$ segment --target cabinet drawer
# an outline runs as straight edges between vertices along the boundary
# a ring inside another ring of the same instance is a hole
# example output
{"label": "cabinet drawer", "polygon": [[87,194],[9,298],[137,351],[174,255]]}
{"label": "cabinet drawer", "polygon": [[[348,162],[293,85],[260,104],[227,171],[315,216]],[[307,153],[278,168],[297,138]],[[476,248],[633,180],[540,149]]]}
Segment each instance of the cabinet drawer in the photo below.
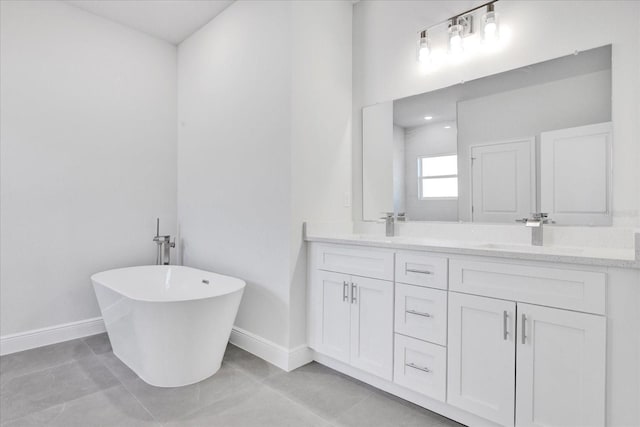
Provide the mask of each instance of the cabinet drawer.
{"label": "cabinet drawer", "polygon": [[446,346],[447,308],[447,292],[443,290],[433,289],[412,285],[398,284],[395,292],[395,332],[412,337]]}
{"label": "cabinet drawer", "polygon": [[395,337],[394,382],[416,392],[444,402],[446,395],[446,351],[444,347],[396,334]]}
{"label": "cabinet drawer", "polygon": [[314,248],[315,252],[315,268],[323,270],[343,273],[366,277],[375,278],[386,280],[393,280],[394,262],[394,252],[378,249],[360,248],[337,245],[319,245]]}
{"label": "cabinet drawer", "polygon": [[466,293],[568,309],[599,314],[605,314],[605,290],[606,277],[605,273],[534,266],[522,264],[500,263],[451,259],[449,263],[450,290]]}
{"label": "cabinet drawer", "polygon": [[396,265],[395,278],[396,282],[438,288],[447,289],[447,258],[428,255],[418,252],[398,252],[396,255]]}

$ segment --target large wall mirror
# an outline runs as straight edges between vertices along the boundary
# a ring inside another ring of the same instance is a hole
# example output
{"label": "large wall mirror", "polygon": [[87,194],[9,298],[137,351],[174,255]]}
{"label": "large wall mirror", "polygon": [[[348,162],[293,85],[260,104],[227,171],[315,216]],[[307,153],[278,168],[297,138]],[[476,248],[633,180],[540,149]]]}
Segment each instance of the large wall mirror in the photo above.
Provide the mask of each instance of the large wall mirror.
{"label": "large wall mirror", "polygon": [[536,212],[545,212],[559,225],[611,225],[611,159],[612,137],[611,108],[611,46],[605,46],[438,90],[363,108],[363,220],[378,220],[383,212],[404,213],[408,221],[512,222]]}

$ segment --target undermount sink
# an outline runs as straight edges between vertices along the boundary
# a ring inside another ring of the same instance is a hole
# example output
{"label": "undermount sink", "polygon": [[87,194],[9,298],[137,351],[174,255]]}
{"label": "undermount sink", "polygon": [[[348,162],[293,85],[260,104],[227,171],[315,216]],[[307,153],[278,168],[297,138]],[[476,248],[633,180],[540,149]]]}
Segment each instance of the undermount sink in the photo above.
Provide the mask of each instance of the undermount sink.
{"label": "undermount sink", "polygon": [[562,253],[563,254],[579,254],[583,252],[583,249],[579,248],[567,247],[541,246],[537,246],[520,244],[483,243],[476,246],[479,248],[486,249],[499,250],[514,251],[537,252]]}

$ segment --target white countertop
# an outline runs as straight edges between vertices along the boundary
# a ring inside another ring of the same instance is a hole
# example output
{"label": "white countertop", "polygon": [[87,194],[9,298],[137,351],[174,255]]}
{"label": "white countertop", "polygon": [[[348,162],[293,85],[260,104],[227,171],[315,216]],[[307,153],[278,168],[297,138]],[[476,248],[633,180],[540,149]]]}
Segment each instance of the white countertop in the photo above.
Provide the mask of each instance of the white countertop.
{"label": "white countertop", "polygon": [[402,236],[388,237],[376,235],[345,233],[321,232],[310,233],[306,232],[305,241],[345,244],[374,247],[417,250],[455,254],[486,256],[503,258],[578,264],[585,265],[632,268],[640,268],[640,262],[634,249],[596,248],[586,247],[538,246],[504,243],[487,243],[467,241],[439,240],[422,237],[414,237]]}

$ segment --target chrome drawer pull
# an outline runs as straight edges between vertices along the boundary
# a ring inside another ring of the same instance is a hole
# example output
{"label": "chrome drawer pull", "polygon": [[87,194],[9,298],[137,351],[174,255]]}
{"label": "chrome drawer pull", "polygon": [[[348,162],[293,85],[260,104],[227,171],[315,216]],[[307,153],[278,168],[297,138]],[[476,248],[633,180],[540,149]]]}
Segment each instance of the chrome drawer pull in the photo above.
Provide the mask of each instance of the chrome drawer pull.
{"label": "chrome drawer pull", "polygon": [[348,289],[349,285],[347,281],[343,281],[343,302],[346,301],[348,301]]}
{"label": "chrome drawer pull", "polygon": [[409,269],[405,269],[405,272],[408,273],[415,273],[422,274],[433,275],[434,273],[430,271],[424,270]]}
{"label": "chrome drawer pull", "polygon": [[431,373],[432,371],[429,369],[425,367],[422,367],[410,362],[411,363],[405,363],[405,366],[413,368],[427,373]]}
{"label": "chrome drawer pull", "polygon": [[431,317],[433,316],[429,313],[416,311],[417,310],[405,310],[406,312],[407,313],[416,315],[426,317]]}
{"label": "chrome drawer pull", "polygon": [[352,282],[351,285],[351,303],[353,304],[357,303],[357,285]]}
{"label": "chrome drawer pull", "polygon": [[507,310],[503,311],[503,340],[507,340],[508,338],[508,332],[507,328],[508,318],[509,316]]}

